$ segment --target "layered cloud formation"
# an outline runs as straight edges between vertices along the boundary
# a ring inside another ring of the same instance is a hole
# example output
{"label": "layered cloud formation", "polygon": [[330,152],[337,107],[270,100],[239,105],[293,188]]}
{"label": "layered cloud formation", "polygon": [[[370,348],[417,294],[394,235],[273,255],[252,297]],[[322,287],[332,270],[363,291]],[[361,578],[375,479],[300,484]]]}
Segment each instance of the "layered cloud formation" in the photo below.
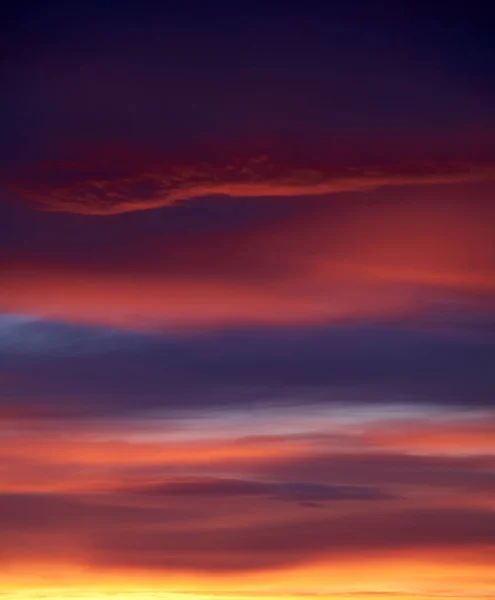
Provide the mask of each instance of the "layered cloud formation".
{"label": "layered cloud formation", "polygon": [[325,600],[493,600],[495,535],[495,195],[493,34],[477,7],[433,6],[355,0],[326,3],[322,13],[285,6],[224,6],[218,15],[209,3],[180,7],[90,3],[16,8],[1,38],[7,59],[0,66],[2,134],[0,147],[0,597],[8,600],[49,599],[286,600],[315,597]]}
{"label": "layered cloud formation", "polygon": [[[362,585],[369,585],[368,563],[380,581],[392,565],[399,569],[393,577],[407,587],[418,574],[443,586],[452,567],[465,575],[482,568],[495,543],[495,526],[492,502],[494,486],[494,435],[486,435],[483,449],[477,444],[480,429],[494,433],[488,412],[470,413],[442,409],[435,415],[423,410],[378,411],[364,418],[364,406],[355,405],[352,418],[348,409],[319,411],[312,420],[308,408],[277,409],[268,423],[270,434],[261,434],[258,423],[245,414],[236,433],[231,411],[221,411],[206,424],[191,417],[174,421],[152,419],[78,423],[77,429],[48,415],[7,415],[1,452],[15,474],[1,473],[0,522],[3,532],[0,562],[12,575],[28,561],[33,582],[48,561],[77,581],[77,570],[84,566],[86,577],[97,578],[110,573],[120,581],[140,581],[156,590],[181,588],[203,594],[227,581],[229,586],[248,586],[253,594],[268,593],[281,577],[290,578],[290,590],[346,589],[347,569],[362,567]],[[428,438],[420,449],[404,436],[400,452],[389,432],[428,431]],[[471,589],[478,592],[491,582],[488,570]],[[172,587],[157,586],[164,572]],[[432,560],[438,570],[428,574],[426,564]],[[324,577],[329,570],[335,574],[332,586]],[[450,434],[450,443],[445,445],[446,426]],[[52,582],[64,581],[60,572]],[[259,416],[267,418],[266,407]]]}
{"label": "layered cloud formation", "polygon": [[493,185],[485,168],[453,172],[340,175],[291,171],[281,174],[263,160],[235,170],[176,172],[177,180],[154,174],[145,190],[140,176],[97,178],[71,172],[66,166],[45,170],[45,181],[31,179],[17,190],[32,202],[29,208],[14,194],[1,207],[3,219],[0,319],[0,509],[2,586],[45,594],[47,573],[54,587],[50,594],[113,592],[227,596],[374,595],[392,590],[395,598],[428,597],[442,591],[452,598],[460,585],[468,597],[482,597],[495,585],[489,565],[495,542],[493,495],[495,484],[493,400],[495,389]]}

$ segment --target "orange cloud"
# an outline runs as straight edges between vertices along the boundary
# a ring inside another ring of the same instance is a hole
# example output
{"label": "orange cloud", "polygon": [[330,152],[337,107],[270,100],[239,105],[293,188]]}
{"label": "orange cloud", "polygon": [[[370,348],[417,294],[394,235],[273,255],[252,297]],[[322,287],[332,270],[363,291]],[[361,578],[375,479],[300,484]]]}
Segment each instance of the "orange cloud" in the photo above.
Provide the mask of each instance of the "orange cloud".
{"label": "orange cloud", "polygon": [[270,481],[290,481],[292,475],[301,481],[335,482],[346,485],[379,484],[415,485],[419,490],[452,487],[460,489],[491,490],[495,485],[492,474],[495,450],[492,420],[476,418],[466,422],[444,419],[433,422],[416,420],[352,425],[332,425],[331,413],[327,418],[322,417],[320,430],[309,429],[296,435],[280,434],[249,436],[221,435],[222,419],[212,425],[207,437],[190,437],[194,429],[175,432],[164,431],[129,425],[123,428],[114,428],[110,423],[80,425],[76,428],[68,422],[61,421],[24,423],[7,419],[3,430],[12,432],[2,437],[0,457],[5,465],[18,465],[14,468],[0,469],[0,488],[12,491],[112,490],[134,486],[153,489],[184,475],[190,477],[238,479],[245,472],[247,481],[257,474]]}
{"label": "orange cloud", "polygon": [[396,313],[400,314],[416,305],[412,299],[378,289],[368,289],[366,297],[356,295],[355,288],[332,291],[331,281],[322,288],[319,283],[313,291],[312,281],[291,282],[261,288],[249,285],[194,281],[187,282],[162,280],[158,277],[120,276],[53,271],[29,272],[20,270],[3,277],[2,285],[5,291],[0,301],[0,308],[5,311],[31,314],[50,319],[144,329],[157,328],[220,327],[245,323],[278,325],[319,322]]}
{"label": "orange cloud", "polygon": [[365,439],[373,446],[379,448],[386,448],[394,451],[401,450],[409,453],[438,454],[446,453],[462,455],[477,454],[495,454],[495,424],[492,418],[486,417],[479,419],[468,419],[461,421],[450,421],[430,422],[426,421],[398,423],[393,427],[371,428],[365,435]]}
{"label": "orange cloud", "polygon": [[[0,529],[0,585],[22,593],[66,597],[75,594],[130,593],[170,594],[182,592],[210,600],[211,596],[296,598],[309,593],[339,597],[378,597],[421,600],[443,589],[443,596],[456,598],[456,588],[479,599],[494,584],[490,559],[495,543],[495,512],[476,503],[478,489],[493,490],[493,456],[440,456],[446,447],[464,455],[480,449],[475,436],[489,436],[491,423],[473,418],[468,422],[450,420],[339,424],[323,418],[320,431],[238,438],[211,424],[206,439],[199,439],[194,424],[157,435],[156,424],[151,422],[148,441],[145,423],[80,424],[72,430],[64,421],[50,420],[50,412],[28,411],[4,411],[5,426],[0,445],[0,488]],[[40,417],[47,418],[46,429],[35,425]],[[341,441],[346,435],[352,443],[352,450]]]}

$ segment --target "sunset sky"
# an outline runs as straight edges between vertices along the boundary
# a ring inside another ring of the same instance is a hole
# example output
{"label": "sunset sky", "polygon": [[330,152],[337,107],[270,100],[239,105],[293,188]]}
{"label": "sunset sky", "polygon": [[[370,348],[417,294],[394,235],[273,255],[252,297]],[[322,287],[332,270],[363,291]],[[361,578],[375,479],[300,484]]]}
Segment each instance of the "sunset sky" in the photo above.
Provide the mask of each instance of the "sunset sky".
{"label": "sunset sky", "polygon": [[12,4],[0,29],[0,599],[293,600],[311,596],[327,600],[495,600],[495,48],[492,23],[481,2],[328,0],[326,8],[306,3],[112,2],[53,2]]}

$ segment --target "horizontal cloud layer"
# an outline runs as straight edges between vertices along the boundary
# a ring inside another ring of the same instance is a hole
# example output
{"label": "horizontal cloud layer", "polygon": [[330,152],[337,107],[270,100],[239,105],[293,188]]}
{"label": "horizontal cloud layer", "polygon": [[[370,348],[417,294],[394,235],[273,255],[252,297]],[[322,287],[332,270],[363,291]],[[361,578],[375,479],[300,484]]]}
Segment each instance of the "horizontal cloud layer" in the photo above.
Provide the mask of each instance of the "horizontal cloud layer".
{"label": "horizontal cloud layer", "polygon": [[[224,202],[211,199],[201,206],[120,216],[113,219],[84,219],[79,216],[16,210],[7,214],[8,225],[0,242],[2,252],[7,258],[0,272],[0,310],[36,315],[53,319],[110,325],[138,329],[170,329],[213,328],[250,324],[296,324],[420,313],[426,327],[438,326],[456,312],[456,307],[469,306],[471,311],[494,309],[495,280],[492,185],[469,184],[425,186],[420,191],[405,187],[376,190],[366,195],[349,194],[345,201],[326,202],[280,203],[267,199],[261,212],[247,201]],[[435,324],[425,314],[433,304]],[[21,242],[28,234],[31,241],[28,245]]]}
{"label": "horizontal cloud layer", "polygon": [[268,523],[251,514],[248,522],[241,520],[224,523],[211,509],[196,502],[179,506],[119,505],[113,498],[97,497],[59,497],[51,495],[0,495],[2,542],[0,549],[0,561],[5,561],[9,547],[17,553],[23,544],[27,556],[36,556],[38,544],[49,546],[53,558],[59,558],[64,549],[99,568],[146,569],[174,572],[198,572],[219,573],[260,571],[278,569],[325,559],[330,568],[332,562],[347,557],[357,558],[371,554],[399,551],[470,549],[475,552],[491,551],[495,543],[495,513],[481,508],[398,508],[380,509],[356,514],[343,512],[336,514],[314,511],[311,518],[303,514],[286,516]]}
{"label": "horizontal cloud layer", "polygon": [[424,548],[452,548],[461,545],[491,549],[495,542],[495,515],[492,511],[416,509],[332,517],[257,527],[241,527],[229,530],[203,530],[201,536],[186,533],[169,536],[164,533],[134,533],[102,539],[96,554],[100,561],[127,567],[168,568],[216,571],[244,571],[268,569],[334,556],[341,557],[348,553],[365,554],[369,552]]}
{"label": "horizontal cloud layer", "polygon": [[377,500],[390,498],[390,495],[371,487],[347,486],[336,486],[315,483],[301,482],[269,482],[235,479],[204,478],[198,479],[173,480],[166,482],[124,489],[128,493],[155,496],[188,496],[207,497],[264,496],[273,497],[278,499],[295,500],[303,502],[346,501],[351,500]]}
{"label": "horizontal cloud layer", "polygon": [[[404,400],[421,405],[493,406],[495,341],[489,331],[492,322],[488,316],[472,329],[465,324],[464,312],[439,321],[437,331],[431,331],[419,320],[373,320],[322,327],[288,327],[248,329],[240,328],[215,332],[193,332],[162,335],[130,333],[112,329],[75,326],[33,320],[26,322],[12,320],[5,326],[0,351],[3,397],[0,404],[8,412],[17,403],[11,414],[28,419],[58,416],[62,419],[108,415],[123,416],[154,410],[170,416],[185,411],[199,411],[214,407],[228,409],[250,406],[287,404],[298,406],[300,402],[332,406],[347,401],[375,405],[401,404]],[[376,437],[400,448],[401,436],[390,432],[376,432]],[[415,431],[405,431],[402,440],[413,436]]]}
{"label": "horizontal cloud layer", "polygon": [[289,167],[273,162],[265,155],[225,165],[203,162],[188,164],[166,164],[160,167],[152,165],[137,170],[130,175],[122,175],[118,164],[112,172],[97,165],[49,163],[33,168],[15,180],[4,179],[3,184],[42,209],[92,215],[109,215],[170,206],[183,201],[209,196],[225,195],[235,197],[281,197],[323,195],[341,192],[363,191],[385,186],[424,185],[487,181],[495,179],[494,165],[458,164],[416,164],[384,168],[379,166],[340,168],[312,166]]}

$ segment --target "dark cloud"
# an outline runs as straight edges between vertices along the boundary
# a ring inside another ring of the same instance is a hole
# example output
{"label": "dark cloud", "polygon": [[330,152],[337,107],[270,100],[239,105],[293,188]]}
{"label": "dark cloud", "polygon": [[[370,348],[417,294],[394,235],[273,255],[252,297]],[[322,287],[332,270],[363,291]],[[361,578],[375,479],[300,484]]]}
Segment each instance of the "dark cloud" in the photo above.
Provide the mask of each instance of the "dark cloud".
{"label": "dark cloud", "polygon": [[495,514],[487,510],[441,508],[401,510],[354,515],[347,515],[259,526],[241,526],[230,529],[203,530],[200,535],[191,532],[170,536],[164,532],[144,533],[144,532],[102,537],[95,548],[95,557],[103,564],[130,568],[173,569],[200,571],[245,571],[260,570],[303,563],[318,559],[342,558],[348,554],[363,555],[369,553],[423,549],[486,548],[488,552],[495,542]]}
{"label": "dark cloud", "polygon": [[30,317],[8,314],[0,314],[0,353],[22,356],[75,356],[116,351],[132,337],[127,335],[123,332],[116,330],[88,326],[84,327],[76,327],[62,323],[45,321]]}
{"label": "dark cloud", "polygon": [[36,405],[47,405],[49,414],[58,405],[63,406],[63,414],[116,415],[155,407],[166,412],[219,406],[235,408],[267,401],[299,403],[340,403],[352,395],[355,402],[367,404],[412,402],[420,404],[492,407],[495,382],[492,367],[495,349],[490,337],[465,334],[464,330],[455,334],[418,329],[403,323],[377,322],[314,328],[305,327],[222,331],[213,333],[148,335],[40,322],[14,323],[8,327],[0,345],[3,372],[2,383],[4,395],[1,401],[6,408],[16,403],[34,415]]}
{"label": "dark cloud", "polygon": [[314,481],[324,482],[329,481],[346,485],[409,486],[416,490],[424,489],[447,488],[460,491],[477,491],[491,493],[495,490],[495,464],[491,455],[470,457],[460,456],[441,456],[374,452],[372,453],[351,453],[347,454],[323,453],[306,457],[294,457],[287,461],[276,461],[269,465],[270,461],[260,469],[264,476],[280,478],[305,477]]}
{"label": "dark cloud", "polygon": [[3,532],[37,532],[56,533],[66,529],[70,532],[110,528],[119,524],[131,527],[137,525],[174,523],[194,519],[194,511],[177,508],[123,505],[116,504],[110,496],[84,494],[60,495],[52,493],[42,494],[0,493],[0,527]]}
{"label": "dark cloud", "polygon": [[[477,548],[489,550],[495,542],[495,515],[490,510],[461,508],[408,508],[337,514],[317,511],[309,519],[303,508],[299,518],[292,516],[290,521],[262,522],[257,520],[258,513],[253,513],[248,521],[243,517],[229,524],[212,522],[212,513],[194,498],[189,502],[181,500],[182,506],[164,507],[149,505],[121,505],[114,496],[74,496],[2,494],[0,498],[0,525],[3,533],[0,555],[3,560],[9,559],[2,545],[18,548],[24,543],[25,551],[34,552],[38,546],[48,547],[54,557],[66,546],[84,551],[85,561],[103,568],[109,567],[190,571],[245,572],[283,567],[327,558],[330,569],[332,559],[395,551]],[[216,516],[226,507],[222,503]]]}
{"label": "dark cloud", "polygon": [[204,478],[200,479],[171,480],[166,482],[143,485],[122,489],[124,493],[155,496],[193,496],[199,499],[203,497],[267,496],[282,500],[292,500],[302,502],[326,501],[379,500],[394,498],[389,494],[373,487],[351,486],[343,486],[306,482],[272,482],[237,479]]}

